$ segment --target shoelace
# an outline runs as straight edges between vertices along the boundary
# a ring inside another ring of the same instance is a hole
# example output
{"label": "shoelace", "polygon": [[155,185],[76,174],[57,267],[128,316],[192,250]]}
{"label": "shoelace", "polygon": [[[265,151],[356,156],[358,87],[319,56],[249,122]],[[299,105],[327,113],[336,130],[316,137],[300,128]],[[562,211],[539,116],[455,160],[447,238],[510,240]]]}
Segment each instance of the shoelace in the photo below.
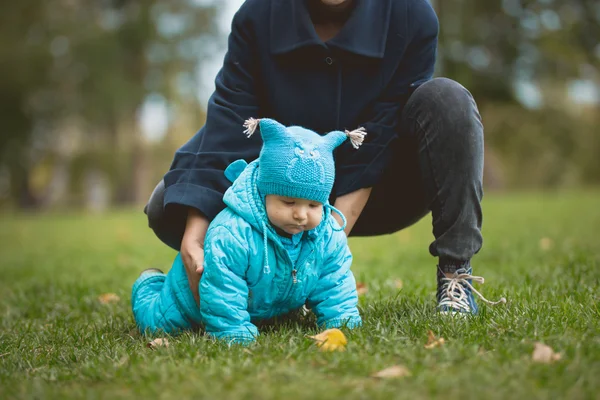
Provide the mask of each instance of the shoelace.
{"label": "shoelace", "polygon": [[470,311],[470,307],[467,301],[468,297],[464,286],[466,286],[480,298],[481,300],[490,305],[496,305],[502,303],[506,303],[506,298],[502,297],[497,301],[494,302],[487,299],[471,285],[470,280],[483,284],[485,278],[477,276],[473,276],[469,274],[463,273],[450,278],[445,277],[441,279],[446,283],[443,284],[445,288],[441,289],[446,293],[442,293],[442,298],[439,304],[441,306],[449,306],[455,309]]}

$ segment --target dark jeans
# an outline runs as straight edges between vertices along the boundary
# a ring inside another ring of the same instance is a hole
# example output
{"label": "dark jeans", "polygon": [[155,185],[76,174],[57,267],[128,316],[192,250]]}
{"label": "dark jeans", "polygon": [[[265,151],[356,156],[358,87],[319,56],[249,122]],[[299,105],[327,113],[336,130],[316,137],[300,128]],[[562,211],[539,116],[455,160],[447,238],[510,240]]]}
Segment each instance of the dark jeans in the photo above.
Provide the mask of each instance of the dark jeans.
{"label": "dark jeans", "polygon": [[[436,78],[420,86],[411,96],[403,111],[400,139],[395,142],[393,161],[381,180],[373,189],[370,199],[352,231],[351,236],[372,236],[392,233],[403,229],[415,223],[431,211],[433,220],[433,234],[435,238],[429,249],[432,255],[440,258],[441,266],[469,260],[481,248],[482,242],[481,228],[482,216],[481,208],[484,152],[483,128],[480,115],[473,97],[463,86],[449,79]],[[148,216],[150,226],[161,240],[175,249],[179,248],[185,225],[185,218],[175,218],[170,222],[165,220],[163,210],[164,183],[161,181],[154,191],[145,210]]]}

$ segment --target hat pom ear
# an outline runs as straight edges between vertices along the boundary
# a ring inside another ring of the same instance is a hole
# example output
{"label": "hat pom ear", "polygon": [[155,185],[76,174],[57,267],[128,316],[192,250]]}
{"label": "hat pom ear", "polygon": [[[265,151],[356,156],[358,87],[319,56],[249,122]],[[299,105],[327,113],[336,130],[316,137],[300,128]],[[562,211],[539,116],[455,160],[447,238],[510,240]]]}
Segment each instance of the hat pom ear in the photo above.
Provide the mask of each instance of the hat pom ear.
{"label": "hat pom ear", "polygon": [[260,121],[260,127],[261,135],[264,142],[274,137],[281,137],[281,135],[286,133],[287,131],[286,127],[280,123],[272,119],[268,118],[261,118]]}
{"label": "hat pom ear", "polygon": [[346,130],[345,132],[337,131],[330,132],[325,138],[328,145],[328,148],[332,151],[349,138],[353,147],[357,149],[363,144],[364,138],[367,133],[363,127],[361,127],[351,131]]}
{"label": "hat pom ear", "polygon": [[245,120],[242,127],[246,128],[243,133],[245,134],[247,138],[250,138],[255,132],[259,124],[260,120],[261,119],[250,118],[246,120]]}
{"label": "hat pom ear", "polygon": [[350,140],[352,145],[355,149],[358,149],[362,144],[367,133],[364,127],[360,127],[352,131],[350,131],[346,130],[345,133]]}
{"label": "hat pom ear", "polygon": [[326,143],[327,150],[332,151],[344,142],[347,138],[346,134],[344,132],[340,131],[332,131],[327,134],[324,138],[325,143]]}
{"label": "hat pom ear", "polygon": [[253,135],[258,127],[260,127],[261,135],[264,141],[278,132],[285,131],[286,127],[276,121],[272,119],[266,118],[258,119],[250,118],[245,121],[243,125],[246,129],[244,130],[244,134],[249,138]]}

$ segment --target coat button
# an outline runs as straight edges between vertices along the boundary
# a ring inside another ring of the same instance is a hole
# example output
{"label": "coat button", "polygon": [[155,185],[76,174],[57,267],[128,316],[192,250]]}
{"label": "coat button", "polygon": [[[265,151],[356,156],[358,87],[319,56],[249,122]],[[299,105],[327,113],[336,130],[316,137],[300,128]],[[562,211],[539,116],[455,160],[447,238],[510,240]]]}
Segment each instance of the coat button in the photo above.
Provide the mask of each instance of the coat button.
{"label": "coat button", "polygon": [[328,65],[332,65],[333,63],[333,59],[331,57],[327,57],[326,56],[325,61]]}

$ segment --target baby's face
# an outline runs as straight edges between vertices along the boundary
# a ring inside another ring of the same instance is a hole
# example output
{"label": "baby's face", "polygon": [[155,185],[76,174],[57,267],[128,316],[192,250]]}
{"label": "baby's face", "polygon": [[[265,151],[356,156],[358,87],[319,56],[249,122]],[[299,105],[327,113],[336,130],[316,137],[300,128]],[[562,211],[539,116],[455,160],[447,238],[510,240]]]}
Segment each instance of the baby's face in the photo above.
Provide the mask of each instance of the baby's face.
{"label": "baby's face", "polygon": [[292,235],[305,231],[314,229],[321,223],[323,210],[323,206],[321,203],[304,199],[286,197],[275,195],[266,195],[266,209],[269,220],[275,227],[287,234]]}

